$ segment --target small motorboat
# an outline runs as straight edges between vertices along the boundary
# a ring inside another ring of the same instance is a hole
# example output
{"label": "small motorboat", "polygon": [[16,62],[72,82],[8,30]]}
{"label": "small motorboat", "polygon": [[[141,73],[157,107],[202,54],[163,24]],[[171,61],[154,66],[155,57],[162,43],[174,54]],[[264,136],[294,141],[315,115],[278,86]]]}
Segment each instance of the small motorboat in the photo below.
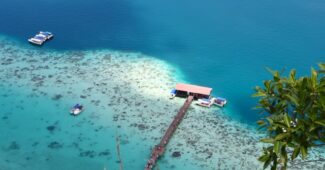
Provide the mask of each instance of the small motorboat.
{"label": "small motorboat", "polygon": [[214,103],[209,99],[197,99],[199,100],[195,103],[198,105],[205,107],[212,107],[210,106]]}
{"label": "small motorboat", "polygon": [[75,107],[74,105],[70,111],[71,114],[77,116],[75,115],[79,115],[84,109],[84,107],[82,105],[78,104],[75,105]]}
{"label": "small motorboat", "polygon": [[225,98],[217,97],[218,98],[214,98],[213,104],[214,104],[220,107],[224,107],[227,103],[227,100]]}
{"label": "small motorboat", "polygon": [[170,97],[168,98],[172,99],[175,98],[176,94],[176,89],[173,89],[170,93]]}
{"label": "small motorboat", "polygon": [[29,41],[29,42],[37,45],[41,45],[46,41],[52,38],[53,36],[54,35],[50,32],[45,32],[41,31],[33,37],[27,40]]}

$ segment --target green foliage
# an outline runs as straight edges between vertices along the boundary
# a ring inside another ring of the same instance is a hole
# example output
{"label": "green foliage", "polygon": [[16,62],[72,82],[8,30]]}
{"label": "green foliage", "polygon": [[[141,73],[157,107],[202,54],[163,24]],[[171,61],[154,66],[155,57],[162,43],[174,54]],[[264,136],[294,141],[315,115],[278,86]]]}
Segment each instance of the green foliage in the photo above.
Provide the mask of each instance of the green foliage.
{"label": "green foliage", "polygon": [[269,137],[261,139],[261,142],[268,143],[270,146],[264,149],[263,153],[258,160],[264,162],[264,169],[270,166],[270,168],[275,170],[280,165],[282,170],[287,168],[288,156],[293,160],[300,156],[304,160],[308,155],[308,150],[320,144],[325,144],[325,63],[324,63],[319,65],[320,70],[316,71],[312,67],[310,76],[301,77],[297,78],[295,69],[291,71],[288,76],[281,76],[279,72],[268,69],[273,76],[273,79],[264,81],[264,87],[256,87],[255,89],[256,93],[252,95],[259,98],[259,104],[256,108],[261,110],[263,118],[257,122],[261,129],[265,129]]}

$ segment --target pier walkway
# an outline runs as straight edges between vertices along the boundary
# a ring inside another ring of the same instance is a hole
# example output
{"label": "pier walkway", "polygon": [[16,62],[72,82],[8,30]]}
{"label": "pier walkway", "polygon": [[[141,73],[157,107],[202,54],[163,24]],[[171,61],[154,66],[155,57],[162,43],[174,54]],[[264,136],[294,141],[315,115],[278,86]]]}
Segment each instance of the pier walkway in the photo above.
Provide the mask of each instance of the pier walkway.
{"label": "pier walkway", "polygon": [[163,155],[164,151],[165,151],[165,147],[168,143],[181,121],[184,117],[186,112],[191,104],[194,98],[192,95],[189,95],[183,105],[178,112],[173,121],[168,128],[161,140],[159,144],[155,146],[152,152],[151,157],[148,161],[145,167],[145,170],[151,170],[155,165],[159,157],[159,156]]}

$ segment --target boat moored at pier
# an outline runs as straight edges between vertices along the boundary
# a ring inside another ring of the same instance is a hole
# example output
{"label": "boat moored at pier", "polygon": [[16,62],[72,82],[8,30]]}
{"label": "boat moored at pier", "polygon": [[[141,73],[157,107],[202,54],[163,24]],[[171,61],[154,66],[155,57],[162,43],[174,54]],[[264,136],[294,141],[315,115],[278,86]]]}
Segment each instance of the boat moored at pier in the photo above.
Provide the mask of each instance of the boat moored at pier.
{"label": "boat moored at pier", "polygon": [[174,90],[171,90],[169,99],[170,98],[171,99],[175,98],[177,90],[176,92],[176,89],[173,89]]}
{"label": "boat moored at pier", "polygon": [[197,99],[199,100],[195,103],[198,105],[205,107],[212,107],[210,106],[214,103],[212,99]]}
{"label": "boat moored at pier", "polygon": [[218,97],[214,99],[213,104],[214,104],[220,107],[224,107],[227,103],[227,100],[224,98]]}
{"label": "boat moored at pier", "polygon": [[170,97],[170,99],[172,99],[176,97],[184,97],[193,96],[196,101],[196,105],[202,106],[205,107],[210,107],[213,105],[220,106],[218,107],[223,107],[227,104],[227,100],[225,98],[219,97],[212,97],[211,92],[212,94],[212,88],[194,85],[188,84],[178,83],[175,88],[176,89],[171,90]]}

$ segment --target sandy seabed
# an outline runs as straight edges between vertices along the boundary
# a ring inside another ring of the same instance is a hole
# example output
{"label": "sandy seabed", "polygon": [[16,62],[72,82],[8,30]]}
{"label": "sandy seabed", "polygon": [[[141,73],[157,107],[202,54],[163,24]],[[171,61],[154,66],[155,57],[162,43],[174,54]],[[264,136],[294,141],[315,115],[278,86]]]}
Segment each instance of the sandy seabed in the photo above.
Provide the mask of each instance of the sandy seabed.
{"label": "sandy seabed", "polygon": [[[120,136],[121,154],[125,169],[142,169],[150,155],[151,149],[154,145],[159,143],[160,139],[185,99],[177,98],[169,101],[168,97],[170,91],[178,81],[184,81],[181,72],[163,61],[138,53],[126,53],[108,50],[71,51],[59,52],[36,47],[25,47],[5,37],[0,38],[0,80],[2,89],[0,99],[3,109],[0,114],[2,123],[0,133],[4,134],[0,142],[1,151],[0,156],[0,169],[109,169],[118,169],[119,163],[116,157],[116,136]],[[167,147],[165,155],[159,160],[158,169],[262,169],[262,164],[257,161],[263,146],[259,141],[263,134],[248,126],[225,116],[224,111],[229,111],[216,108],[202,108],[193,104]],[[322,169],[325,161],[304,161],[298,160],[291,163],[290,169]],[[76,101],[85,105],[86,109],[79,117],[73,117],[68,114],[68,110]],[[322,150],[313,150],[312,160],[322,160],[325,154]],[[173,152],[180,152],[180,157],[172,157]]]}

